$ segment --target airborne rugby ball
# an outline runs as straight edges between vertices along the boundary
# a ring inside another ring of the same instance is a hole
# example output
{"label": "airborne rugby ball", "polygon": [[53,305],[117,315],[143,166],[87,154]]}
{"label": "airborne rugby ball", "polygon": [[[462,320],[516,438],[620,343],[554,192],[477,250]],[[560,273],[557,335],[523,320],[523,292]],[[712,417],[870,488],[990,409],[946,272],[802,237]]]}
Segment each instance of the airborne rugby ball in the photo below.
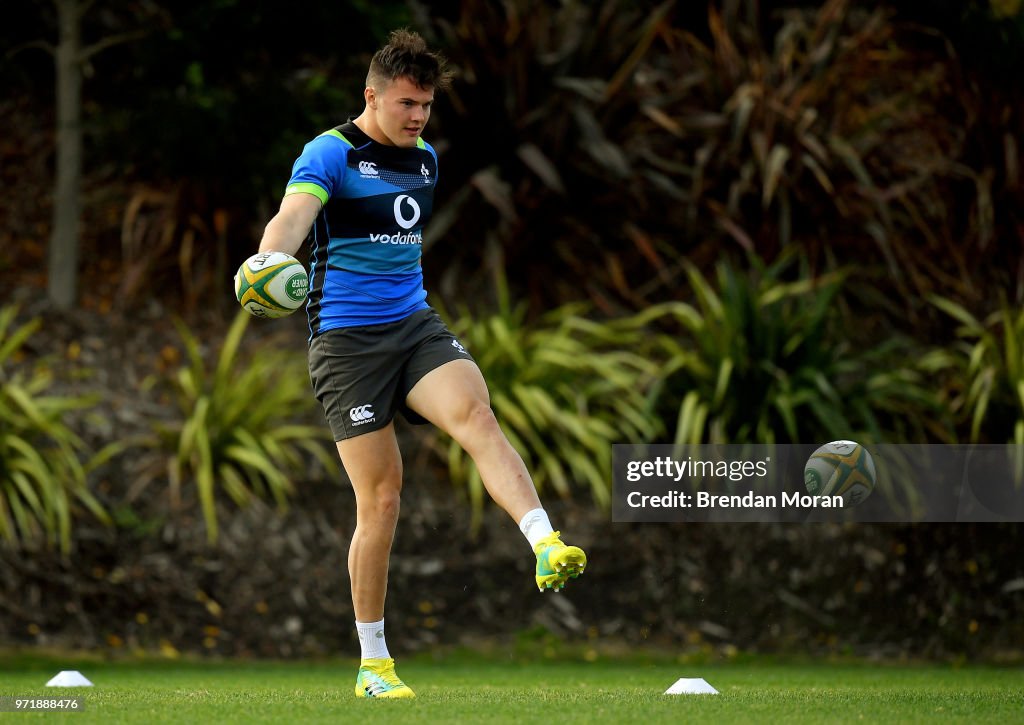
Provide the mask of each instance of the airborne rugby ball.
{"label": "airborne rugby ball", "polygon": [[280,252],[267,252],[253,255],[240,265],[234,279],[236,297],[241,306],[254,316],[266,318],[278,318],[291,314],[306,301],[309,283],[307,272],[300,262],[290,255]]}
{"label": "airborne rugby ball", "polygon": [[804,471],[804,481],[809,494],[816,496],[842,496],[845,504],[854,505],[867,498],[874,489],[876,477],[874,461],[868,451],[858,443],[846,440],[840,440],[823,445],[814,452],[806,463]]}

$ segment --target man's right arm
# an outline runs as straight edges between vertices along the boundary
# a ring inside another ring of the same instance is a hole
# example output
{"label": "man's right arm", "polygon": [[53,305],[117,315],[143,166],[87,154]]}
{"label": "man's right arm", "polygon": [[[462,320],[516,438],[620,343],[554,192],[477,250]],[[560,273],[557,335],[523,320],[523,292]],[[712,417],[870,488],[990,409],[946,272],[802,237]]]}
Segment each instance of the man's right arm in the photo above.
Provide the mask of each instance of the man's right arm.
{"label": "man's right arm", "polygon": [[311,193],[299,192],[286,195],[283,199],[279,210],[266,226],[259,248],[260,253],[274,251],[283,252],[293,256],[295,255],[308,235],[311,227],[322,206],[321,200]]}

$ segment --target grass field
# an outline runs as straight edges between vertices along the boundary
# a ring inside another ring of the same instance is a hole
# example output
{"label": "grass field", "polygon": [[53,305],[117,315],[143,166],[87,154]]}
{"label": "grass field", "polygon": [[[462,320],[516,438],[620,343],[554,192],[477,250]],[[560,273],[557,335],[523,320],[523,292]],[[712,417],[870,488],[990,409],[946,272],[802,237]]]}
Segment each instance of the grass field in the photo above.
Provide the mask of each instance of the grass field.
{"label": "grass field", "polygon": [[[351,722],[367,717],[388,722],[508,722],[525,723],[728,722],[1024,722],[1024,668],[1010,668],[811,663],[791,664],[755,660],[731,664],[630,664],[612,661],[528,664],[476,657],[449,657],[441,660],[413,659],[400,662],[399,673],[418,693],[417,699],[407,701],[366,701],[353,698],[354,662],[308,663],[249,663],[115,662],[7,657],[0,660],[0,696],[84,697],[85,712],[47,715],[45,719],[77,723],[230,722]],[[703,677],[720,691],[720,695],[666,696],[661,693],[680,677]],[[46,688],[45,681],[63,669],[78,669],[96,685],[91,688]]]}

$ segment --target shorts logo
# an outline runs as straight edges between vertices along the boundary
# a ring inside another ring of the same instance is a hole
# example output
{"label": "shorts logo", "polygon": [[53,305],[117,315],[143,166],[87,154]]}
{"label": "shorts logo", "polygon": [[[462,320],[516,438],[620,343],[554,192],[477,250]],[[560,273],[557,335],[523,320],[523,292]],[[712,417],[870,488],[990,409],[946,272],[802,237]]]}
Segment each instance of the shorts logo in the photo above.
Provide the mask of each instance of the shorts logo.
{"label": "shorts logo", "polygon": [[462,344],[458,340],[454,339],[452,341],[452,346],[457,349],[460,353],[464,354],[468,354]]}
{"label": "shorts logo", "polygon": [[378,173],[375,162],[360,161],[358,165],[359,172],[364,177],[378,177]]}
{"label": "shorts logo", "polygon": [[376,418],[371,404],[366,404],[360,406],[354,407],[349,411],[350,418],[353,422],[354,425],[360,425],[371,422]]}
{"label": "shorts logo", "polygon": [[[421,212],[420,208],[415,199],[407,195],[403,194],[395,198],[394,205],[394,214],[396,221],[401,228],[406,229],[412,228],[420,218]],[[407,201],[412,211],[412,216],[408,218],[404,216],[402,206]]]}

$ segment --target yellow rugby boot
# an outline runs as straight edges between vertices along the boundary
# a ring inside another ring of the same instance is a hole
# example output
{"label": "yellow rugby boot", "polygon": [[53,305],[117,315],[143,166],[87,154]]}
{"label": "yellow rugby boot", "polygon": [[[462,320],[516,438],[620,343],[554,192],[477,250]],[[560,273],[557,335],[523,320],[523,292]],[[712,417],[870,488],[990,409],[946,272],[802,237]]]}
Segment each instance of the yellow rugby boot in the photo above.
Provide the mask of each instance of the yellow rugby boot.
{"label": "yellow rugby boot", "polygon": [[394,658],[385,659],[365,659],[361,660],[354,691],[356,696],[362,698],[413,698],[416,694],[396,675]]}
{"label": "yellow rugby boot", "polygon": [[559,538],[561,532],[555,531],[538,542],[534,550],[537,557],[536,576],[536,582],[540,591],[551,589],[557,592],[562,589],[570,578],[574,579],[584,572],[587,562],[586,554],[578,547],[565,545]]}

